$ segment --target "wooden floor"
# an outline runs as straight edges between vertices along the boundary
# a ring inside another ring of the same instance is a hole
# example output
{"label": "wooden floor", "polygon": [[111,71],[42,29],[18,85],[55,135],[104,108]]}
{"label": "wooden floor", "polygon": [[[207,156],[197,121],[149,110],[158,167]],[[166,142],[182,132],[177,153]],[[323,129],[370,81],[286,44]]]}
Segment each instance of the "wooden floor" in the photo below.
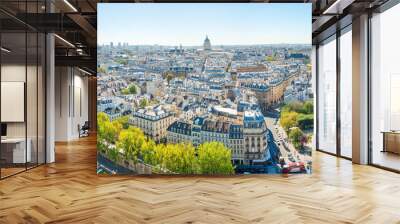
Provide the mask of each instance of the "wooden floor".
{"label": "wooden floor", "polygon": [[294,175],[289,177],[261,175],[220,178],[202,177],[173,177],[157,178],[135,177],[100,177],[96,175],[96,147],[94,138],[87,138],[83,141],[57,145],[57,163],[37,168],[0,181],[0,223],[173,223],[317,223],[400,223],[400,175],[372,167],[353,165],[348,161],[318,152],[314,152],[314,171],[312,175]]}
{"label": "wooden floor", "polygon": [[375,149],[373,156],[373,163],[378,165],[386,167],[397,170],[400,170],[400,155],[398,154],[393,153],[389,152],[383,152],[376,150]]}
{"label": "wooden floor", "polygon": [[17,167],[19,168],[8,168],[8,167],[6,168],[2,167],[1,170],[1,177],[4,178],[2,177],[7,177],[15,174],[18,173],[22,172],[26,170],[25,167],[21,168]]}

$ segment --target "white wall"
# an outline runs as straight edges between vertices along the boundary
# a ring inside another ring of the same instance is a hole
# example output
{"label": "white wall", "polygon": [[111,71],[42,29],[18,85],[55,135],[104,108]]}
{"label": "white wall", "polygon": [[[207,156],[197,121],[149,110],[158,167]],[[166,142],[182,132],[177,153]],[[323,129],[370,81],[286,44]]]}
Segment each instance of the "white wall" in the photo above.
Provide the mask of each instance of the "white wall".
{"label": "white wall", "polygon": [[68,140],[69,126],[68,122],[69,114],[69,102],[68,104],[69,98],[69,87],[70,83],[69,70],[67,67],[56,67],[55,70],[55,114],[55,141],[64,141]]}
{"label": "white wall", "polygon": [[79,138],[78,125],[83,125],[88,119],[88,78],[82,75],[85,75],[75,68],[69,67],[56,67],[55,96],[55,141],[70,141]]}
{"label": "white wall", "polygon": [[[26,108],[24,104],[20,109],[22,114],[26,112],[27,117],[25,121],[19,122],[7,122],[7,138],[24,138],[25,134],[29,140],[30,144],[32,158],[31,162],[36,162],[37,158],[39,163],[45,163],[44,158],[45,142],[44,138],[45,132],[44,128],[45,124],[44,113],[44,84],[42,69],[39,65],[39,67],[28,65],[15,63],[11,64],[5,64],[1,65],[1,82],[24,82],[26,85]],[[12,108],[1,107],[1,111],[8,113],[13,113]],[[22,95],[24,94],[24,90],[20,90]],[[2,95],[2,98],[7,97],[6,95]]]}
{"label": "white wall", "polygon": [[[1,67],[1,81],[12,81],[25,82],[26,68],[24,63],[24,65],[12,64],[3,64]],[[11,123],[7,123],[7,136],[10,137],[25,137],[25,122],[9,122]],[[7,108],[1,108],[1,110],[7,110]]]}
{"label": "white wall", "polygon": [[78,124],[83,125],[85,121],[88,121],[88,78],[80,75],[83,73],[79,73],[77,76],[75,72],[74,79],[74,84],[73,82],[74,88],[74,93],[73,91],[74,96],[72,96],[74,100],[73,104],[71,104],[75,106],[71,109],[72,113],[72,117],[71,124],[72,129],[71,131],[73,138],[79,137],[78,127],[77,129]]}

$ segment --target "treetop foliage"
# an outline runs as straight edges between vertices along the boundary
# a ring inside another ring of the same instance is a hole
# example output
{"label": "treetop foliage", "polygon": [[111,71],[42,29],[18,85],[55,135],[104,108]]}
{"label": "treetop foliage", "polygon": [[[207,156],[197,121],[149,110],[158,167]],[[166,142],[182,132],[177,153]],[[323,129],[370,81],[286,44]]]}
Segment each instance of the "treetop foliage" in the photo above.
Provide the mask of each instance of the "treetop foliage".
{"label": "treetop foliage", "polygon": [[121,117],[111,122],[105,113],[98,113],[98,145],[101,146],[100,150],[108,156],[111,160],[116,161],[123,159],[127,161],[142,162],[153,166],[153,170],[165,173],[186,174],[207,174],[211,175],[230,174],[234,174],[234,169],[231,162],[231,151],[219,142],[211,142],[203,143],[197,150],[191,143],[167,144],[157,144],[151,139],[146,136],[141,129],[128,125],[128,117]]}

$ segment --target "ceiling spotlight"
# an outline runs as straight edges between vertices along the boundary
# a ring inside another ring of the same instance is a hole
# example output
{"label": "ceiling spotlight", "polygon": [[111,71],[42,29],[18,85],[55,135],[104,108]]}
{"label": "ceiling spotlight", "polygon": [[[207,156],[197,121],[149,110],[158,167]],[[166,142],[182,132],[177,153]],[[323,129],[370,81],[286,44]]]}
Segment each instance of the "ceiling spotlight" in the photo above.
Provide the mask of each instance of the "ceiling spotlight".
{"label": "ceiling spotlight", "polygon": [[68,0],[64,0],[64,3],[68,5],[74,12],[78,12],[78,11]]}

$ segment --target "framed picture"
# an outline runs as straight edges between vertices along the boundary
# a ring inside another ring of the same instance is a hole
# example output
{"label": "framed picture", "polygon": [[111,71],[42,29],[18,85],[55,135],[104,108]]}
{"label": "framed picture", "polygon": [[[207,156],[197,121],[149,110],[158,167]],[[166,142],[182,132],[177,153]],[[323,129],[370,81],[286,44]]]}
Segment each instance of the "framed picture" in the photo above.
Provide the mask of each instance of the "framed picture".
{"label": "framed picture", "polygon": [[311,142],[313,130],[313,97],[311,75],[311,4],[257,4],[253,3],[235,4],[178,3],[170,4],[98,3],[98,170],[98,174],[217,175],[303,173],[311,173]]}

